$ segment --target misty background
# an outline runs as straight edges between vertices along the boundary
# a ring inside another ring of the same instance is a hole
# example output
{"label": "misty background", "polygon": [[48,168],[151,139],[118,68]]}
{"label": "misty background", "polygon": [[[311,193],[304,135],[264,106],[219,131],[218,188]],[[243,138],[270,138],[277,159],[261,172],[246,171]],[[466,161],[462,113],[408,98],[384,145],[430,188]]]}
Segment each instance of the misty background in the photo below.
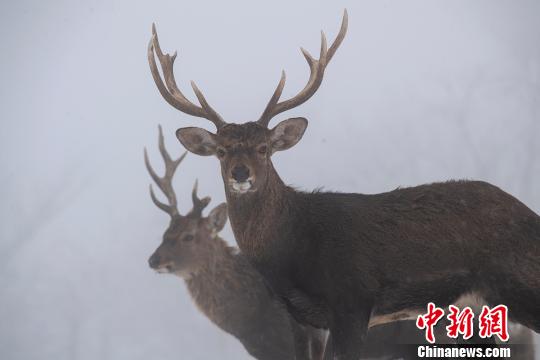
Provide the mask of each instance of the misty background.
{"label": "misty background", "polygon": [[[178,86],[195,102],[188,80],[195,80],[211,104],[229,122],[257,120],[276,86],[283,68],[288,75],[283,98],[291,97],[303,87],[310,71],[298,48],[302,46],[318,55],[321,28],[332,41],[340,26],[343,8],[349,11],[349,32],[329,66],[319,92],[303,106],[276,117],[270,125],[291,116],[306,116],[310,122],[304,138],[294,149],[274,155],[274,164],[285,182],[307,190],[318,187],[349,192],[377,193],[403,186],[453,179],[482,179],[497,185],[540,213],[540,1],[526,1],[275,1],[34,1],[0,2],[1,60],[0,108],[2,123],[0,134],[0,359],[248,359],[240,343],[214,326],[194,307],[181,279],[153,273],[146,260],[160,242],[169,218],[151,203],[148,193],[149,177],[143,165],[143,147],[147,145],[154,167],[162,169],[157,149],[157,124],[162,123],[170,152],[176,156],[185,151],[173,135],[178,126],[201,126],[214,131],[210,122],[179,113],[162,99],[150,75],[146,54],[152,22],[156,22],[163,51],[179,53],[175,68]],[[178,170],[175,183],[182,212],[191,208],[189,193],[195,178],[199,178],[199,194],[213,197],[209,210],[225,200],[218,161],[189,154]],[[221,235],[234,245],[229,225]]]}

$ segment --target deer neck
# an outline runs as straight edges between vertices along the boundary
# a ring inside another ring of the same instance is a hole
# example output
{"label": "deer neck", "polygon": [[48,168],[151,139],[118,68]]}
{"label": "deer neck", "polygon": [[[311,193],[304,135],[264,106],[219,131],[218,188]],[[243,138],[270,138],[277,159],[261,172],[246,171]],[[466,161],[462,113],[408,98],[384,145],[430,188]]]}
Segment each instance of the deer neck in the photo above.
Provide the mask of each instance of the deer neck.
{"label": "deer neck", "polygon": [[211,254],[203,266],[189,278],[185,280],[186,284],[191,296],[198,308],[215,322],[219,323],[221,315],[219,310],[223,305],[223,300],[228,298],[230,291],[236,291],[231,284],[237,283],[228,278],[237,272],[236,268],[235,249],[227,245],[225,241],[217,236],[212,243]]}
{"label": "deer neck", "polygon": [[192,275],[187,281],[195,283],[198,282],[212,282],[212,278],[220,278],[224,270],[232,267],[235,260],[235,249],[231,247],[220,237],[216,235],[211,241],[208,241],[206,250],[207,254],[205,261]]}
{"label": "deer neck", "polygon": [[238,244],[243,253],[251,257],[263,257],[267,247],[277,238],[273,234],[273,229],[278,228],[280,223],[289,211],[289,193],[295,191],[285,185],[275,170],[271,162],[266,183],[255,192],[238,196],[237,194],[231,193],[226,186],[226,194],[231,225]]}

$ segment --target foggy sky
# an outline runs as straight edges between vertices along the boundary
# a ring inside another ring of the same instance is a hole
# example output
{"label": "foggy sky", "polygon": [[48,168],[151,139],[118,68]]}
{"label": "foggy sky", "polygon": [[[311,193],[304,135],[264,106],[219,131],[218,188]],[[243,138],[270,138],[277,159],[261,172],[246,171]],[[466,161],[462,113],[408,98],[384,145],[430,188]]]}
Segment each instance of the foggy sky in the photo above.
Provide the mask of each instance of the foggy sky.
{"label": "foggy sky", "polygon": [[[157,147],[157,124],[163,125],[169,151],[176,156],[185,151],[173,135],[180,126],[202,126],[213,131],[210,122],[179,113],[161,98],[150,75],[146,55],[152,21],[156,23],[163,51],[179,51],[175,66],[177,82],[186,95],[195,101],[188,80],[195,80],[213,107],[228,121],[241,122],[257,119],[277,84],[282,68],[288,73],[283,98],[291,97],[305,85],[309,72],[299,46],[318,54],[321,28],[332,41],[339,28],[343,9],[349,9],[349,34],[327,68],[323,84],[316,95],[303,106],[276,117],[270,125],[288,117],[305,116],[310,123],[302,141],[291,150],[274,155],[274,164],[285,182],[309,190],[317,187],[348,192],[376,193],[429,182],[463,178],[487,180],[514,195],[538,213],[540,209],[540,142],[540,1],[306,1],[53,1],[2,1],[0,8],[2,22],[0,108],[3,129],[0,133],[1,186],[0,221],[0,355],[4,359],[204,359],[248,359],[247,354],[236,340],[220,331],[195,309],[180,278],[152,273],[146,259],[158,245],[169,219],[151,203],[148,194],[149,177],[143,165],[142,149],[146,145],[155,166],[161,170]],[[199,194],[213,197],[209,210],[225,200],[217,159],[189,154],[178,170],[175,183],[182,211],[191,208],[189,193],[195,179],[199,179]],[[234,244],[229,226],[221,235]]]}

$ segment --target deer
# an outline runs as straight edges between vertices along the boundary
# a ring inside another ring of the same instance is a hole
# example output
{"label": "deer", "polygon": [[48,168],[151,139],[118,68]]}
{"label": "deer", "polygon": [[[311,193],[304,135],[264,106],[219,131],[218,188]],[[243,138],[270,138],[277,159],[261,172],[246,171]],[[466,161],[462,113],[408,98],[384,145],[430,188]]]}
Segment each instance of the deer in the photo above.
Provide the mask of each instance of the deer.
{"label": "deer", "polygon": [[[395,189],[384,193],[370,194],[298,190],[286,185],[274,167],[271,158],[274,153],[290,149],[300,141],[309,122],[303,117],[288,118],[269,128],[270,121],[279,114],[303,104],[315,94],[322,82],[325,70],[345,37],[349,16],[345,9],[339,34],[329,47],[322,32],[319,58],[315,59],[306,49],[301,49],[310,69],[309,78],[304,88],[290,98],[280,101],[286,78],[284,71],[274,92],[259,119],[240,124],[227,122],[213,109],[195,83],[190,82],[200,105],[189,101],[179,89],[174,78],[173,66],[177,55],[162,53],[154,25],[147,53],[152,76],[159,91],[167,102],[181,112],[210,121],[217,128],[215,133],[196,127],[184,127],[176,130],[176,137],[187,150],[200,156],[214,156],[219,160],[231,226],[239,248],[286,306],[292,317],[300,323],[329,330],[333,343],[333,359],[352,360],[360,357],[369,328],[374,325],[414,318],[423,313],[429,301],[444,307],[471,299],[490,306],[507,305],[510,319],[536,332],[540,332],[540,217],[519,200],[501,189],[485,181],[453,180]],[[304,339],[296,335],[294,344],[301,344]],[[156,56],[163,73],[163,80],[158,68]]]}
{"label": "deer", "polygon": [[[265,284],[262,277],[236,248],[230,246],[219,235],[227,220],[227,207],[224,202],[216,207],[205,217],[203,212],[210,202],[210,197],[199,198],[198,193],[198,181],[195,182],[191,195],[193,207],[186,215],[180,215],[177,198],[172,183],[175,173],[188,152],[183,153],[179,158],[173,159],[165,146],[162,127],[159,125],[158,148],[165,165],[165,174],[160,177],[151,165],[147,150],[144,151],[144,160],[147,171],[166,197],[167,203],[160,202],[150,184],[150,196],[153,203],[170,216],[171,220],[162,238],[161,244],[148,259],[149,266],[157,272],[173,274],[184,280],[190,295],[199,310],[221,329],[239,339],[248,353],[258,359],[291,359],[295,358],[292,327],[302,328],[295,324],[282,304]],[[415,328],[413,322],[403,322],[399,324],[384,325],[371,329],[362,358],[397,358],[414,359],[416,352],[413,353],[399,345],[406,344],[423,343],[423,336]],[[308,327],[300,331],[309,332],[309,356],[315,360],[322,358],[330,359],[330,352],[324,352],[327,333]]]}

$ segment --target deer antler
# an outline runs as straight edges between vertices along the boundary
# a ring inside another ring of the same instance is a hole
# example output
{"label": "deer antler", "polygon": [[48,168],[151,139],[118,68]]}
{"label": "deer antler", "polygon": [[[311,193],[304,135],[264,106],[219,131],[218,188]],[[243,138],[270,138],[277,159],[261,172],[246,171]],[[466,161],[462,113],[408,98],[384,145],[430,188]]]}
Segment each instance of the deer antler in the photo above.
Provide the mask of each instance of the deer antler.
{"label": "deer antler", "polygon": [[177,168],[187,154],[187,151],[176,160],[172,160],[165,147],[163,134],[161,125],[159,127],[159,149],[165,164],[165,173],[163,177],[158,176],[152,167],[149,161],[146,148],[144,150],[144,158],[146,167],[153,180],[162,191],[168,200],[168,204],[165,204],[159,201],[155,195],[152,185],[150,185],[150,193],[152,200],[156,206],[167,213],[172,217],[179,214],[176,195],[172,185],[172,179]]}
{"label": "deer antler", "polygon": [[196,180],[192,191],[192,197],[193,207],[190,213],[190,215],[199,217],[202,216],[202,212],[206,206],[210,203],[211,199],[210,197],[205,197],[202,199],[199,198],[197,194],[198,186],[198,180]]}
{"label": "deer antler", "polygon": [[264,111],[260,118],[257,122],[261,125],[267,127],[271,119],[278,114],[298,106],[308,100],[317,90],[321,84],[326,66],[329,62],[342,42],[346,34],[348,25],[348,17],[347,10],[345,10],[340,30],[336,38],[328,50],[325,34],[321,30],[321,46],[319,59],[315,60],[308,51],[303,48],[301,50],[308,63],[310,70],[310,76],[308,81],[304,88],[294,97],[277,103],[282,93],[285,84],[286,78],[285,72],[283,71],[278,85]]}
{"label": "deer antler", "polygon": [[[194,104],[186,98],[178,88],[175,80],[173,68],[177,53],[176,51],[173,55],[163,53],[160,47],[155,25],[152,25],[152,37],[148,46],[148,59],[152,75],[160,93],[170,105],[183,112],[193,116],[204,118],[214,123],[217,129],[219,129],[227,124],[217,112],[209,105],[204,96],[192,80],[191,85],[199,102],[201,107]],[[165,84],[159,72],[155,59],[155,54],[158,57],[165,81]]]}

